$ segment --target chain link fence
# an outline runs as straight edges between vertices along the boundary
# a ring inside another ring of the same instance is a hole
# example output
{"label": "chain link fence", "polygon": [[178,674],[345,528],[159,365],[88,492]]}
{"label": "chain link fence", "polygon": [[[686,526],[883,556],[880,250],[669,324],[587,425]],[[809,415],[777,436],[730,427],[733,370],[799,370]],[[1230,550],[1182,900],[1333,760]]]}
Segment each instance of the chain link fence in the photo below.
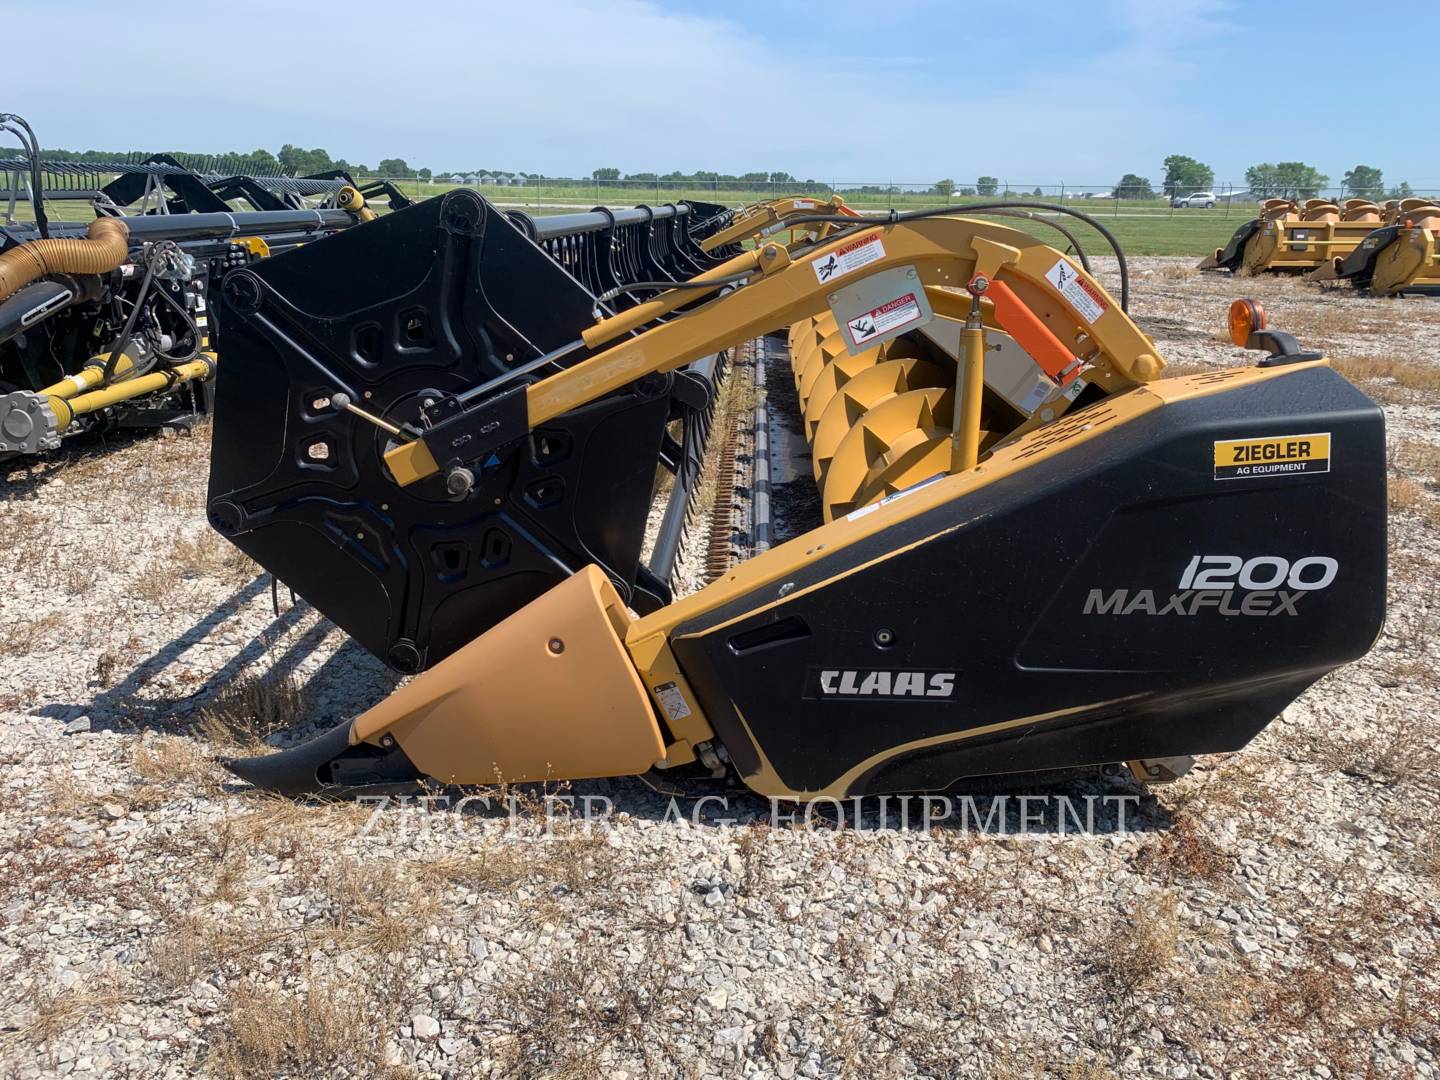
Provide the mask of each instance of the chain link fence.
{"label": "chain link fence", "polygon": [[1294,190],[1254,191],[1242,184],[1221,183],[1204,190],[1179,189],[1171,194],[1158,187],[1056,182],[1033,183],[993,177],[940,182],[696,179],[666,179],[641,175],[622,179],[581,179],[505,174],[490,175],[456,174],[430,177],[387,177],[404,191],[423,198],[460,186],[475,188],[500,207],[542,212],[585,210],[602,205],[617,208],[643,203],[661,204],[691,200],[737,205],[795,195],[819,196],[840,195],[852,207],[863,210],[907,209],[998,200],[1034,200],[1072,204],[1093,214],[1172,215],[1200,210],[1222,216],[1253,216],[1265,198],[1322,199],[1339,203],[1349,198],[1385,199],[1411,197],[1440,198],[1440,188],[1410,190],[1407,184],[1397,189],[1358,192],[1340,187]]}

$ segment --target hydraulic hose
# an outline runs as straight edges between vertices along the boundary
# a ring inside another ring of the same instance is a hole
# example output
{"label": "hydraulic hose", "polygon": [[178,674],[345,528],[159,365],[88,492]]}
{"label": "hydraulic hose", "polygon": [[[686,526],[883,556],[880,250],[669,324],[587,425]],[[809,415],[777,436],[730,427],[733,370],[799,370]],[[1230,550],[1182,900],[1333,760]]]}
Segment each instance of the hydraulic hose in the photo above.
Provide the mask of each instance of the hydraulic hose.
{"label": "hydraulic hose", "polygon": [[55,273],[100,274],[115,270],[123,264],[128,256],[128,226],[119,218],[99,218],[89,224],[88,238],[61,239],[56,238],[28,241],[0,255],[0,300],[6,299],[25,286],[39,278]]}
{"label": "hydraulic hose", "polygon": [[[958,216],[995,213],[999,216],[1015,216],[1004,211],[1026,210],[1072,217],[1088,225],[1104,238],[1117,259],[1121,288],[1120,305],[1122,310],[1129,312],[1130,282],[1128,262],[1119,241],[1107,227],[1093,216],[1063,205],[1025,200],[1007,200],[994,202],[963,204],[908,212],[890,211],[884,214],[858,219],[822,213],[787,219],[786,227],[822,223],[842,224],[851,230],[887,225],[938,216]],[[826,241],[834,241],[838,237],[832,234]]]}

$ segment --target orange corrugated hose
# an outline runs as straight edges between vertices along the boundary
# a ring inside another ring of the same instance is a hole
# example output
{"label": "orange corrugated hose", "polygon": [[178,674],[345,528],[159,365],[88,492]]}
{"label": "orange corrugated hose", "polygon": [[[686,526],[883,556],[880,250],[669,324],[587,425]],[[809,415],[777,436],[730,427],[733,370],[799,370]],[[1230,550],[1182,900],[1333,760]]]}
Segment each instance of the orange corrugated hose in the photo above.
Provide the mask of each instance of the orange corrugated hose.
{"label": "orange corrugated hose", "polygon": [[0,255],[0,301],[7,298],[32,281],[52,273],[98,274],[116,269],[126,260],[128,252],[128,226],[119,218],[98,218],[89,225],[88,238],[42,239],[26,242]]}

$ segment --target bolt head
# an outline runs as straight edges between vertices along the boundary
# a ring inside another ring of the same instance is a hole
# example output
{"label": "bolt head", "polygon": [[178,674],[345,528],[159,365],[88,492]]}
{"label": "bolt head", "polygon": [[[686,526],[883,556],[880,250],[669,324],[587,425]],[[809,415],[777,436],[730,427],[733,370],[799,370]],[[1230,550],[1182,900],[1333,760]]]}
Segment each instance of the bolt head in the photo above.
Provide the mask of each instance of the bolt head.
{"label": "bolt head", "polygon": [[475,481],[475,475],[469,468],[457,467],[450,470],[446,475],[446,488],[449,493],[457,496],[466,494],[473,488]]}

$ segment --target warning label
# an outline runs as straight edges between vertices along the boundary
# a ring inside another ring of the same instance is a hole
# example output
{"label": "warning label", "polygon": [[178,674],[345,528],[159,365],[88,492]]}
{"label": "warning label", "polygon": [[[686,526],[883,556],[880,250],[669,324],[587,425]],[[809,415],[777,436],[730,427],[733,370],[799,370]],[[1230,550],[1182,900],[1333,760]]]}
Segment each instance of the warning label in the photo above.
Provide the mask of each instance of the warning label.
{"label": "warning label", "polygon": [[884,258],[885,254],[881,238],[877,233],[870,236],[855,240],[817,259],[812,263],[819,283],[830,282],[865,266]]}
{"label": "warning label", "polygon": [[1068,261],[1061,259],[1045,276],[1054,285],[1066,301],[1087,324],[1092,324],[1109,309],[1100,291],[1089,283]]}
{"label": "warning label", "polygon": [[795,209],[801,210],[816,209],[816,204],[815,200],[807,199],[796,199],[793,204]]}
{"label": "warning label", "polygon": [[859,317],[847,320],[847,328],[852,342],[858,347],[871,340],[892,334],[903,326],[922,320],[922,312],[915,294],[909,293],[884,304]]}
{"label": "warning label", "polygon": [[1214,479],[1252,478],[1313,473],[1328,473],[1330,469],[1330,447],[1331,437],[1329,432],[1218,441],[1214,443]]}
{"label": "warning label", "polygon": [[684,696],[675,682],[668,682],[654,687],[654,694],[664,709],[669,720],[676,721],[683,719],[691,715],[691,711],[686,702]]}

